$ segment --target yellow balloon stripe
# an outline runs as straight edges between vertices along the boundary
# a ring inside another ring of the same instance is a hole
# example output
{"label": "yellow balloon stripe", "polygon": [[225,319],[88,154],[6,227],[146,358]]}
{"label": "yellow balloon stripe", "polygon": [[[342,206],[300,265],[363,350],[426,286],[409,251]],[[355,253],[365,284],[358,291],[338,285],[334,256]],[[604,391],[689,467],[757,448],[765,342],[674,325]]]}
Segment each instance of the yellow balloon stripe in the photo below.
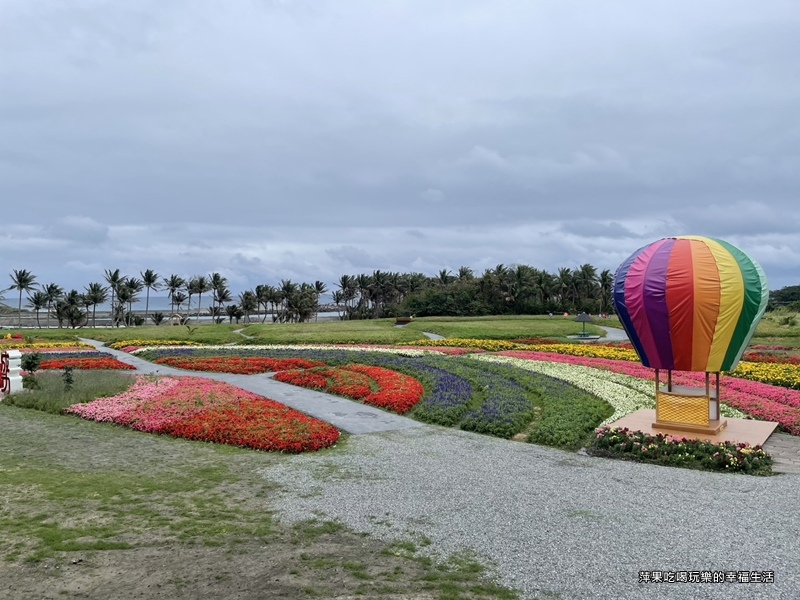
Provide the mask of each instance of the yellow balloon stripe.
{"label": "yellow balloon stripe", "polygon": [[745,295],[744,280],[738,263],[728,250],[714,240],[700,236],[686,236],[686,238],[704,242],[716,260],[720,279],[720,311],[718,317],[710,352],[706,371],[713,372],[720,371],[737,325],[744,303]]}

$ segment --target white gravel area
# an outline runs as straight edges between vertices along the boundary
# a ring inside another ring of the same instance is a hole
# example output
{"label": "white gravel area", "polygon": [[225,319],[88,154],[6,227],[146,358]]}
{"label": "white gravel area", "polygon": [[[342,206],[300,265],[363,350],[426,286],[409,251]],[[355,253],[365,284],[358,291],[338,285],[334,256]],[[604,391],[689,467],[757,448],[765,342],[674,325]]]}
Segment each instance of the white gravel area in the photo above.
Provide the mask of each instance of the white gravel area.
{"label": "white gravel area", "polygon": [[[519,590],[523,598],[601,599],[650,598],[800,599],[800,476],[786,475],[764,478],[661,467],[596,458],[432,426],[353,437],[333,450],[294,456],[262,472],[265,477],[284,486],[277,503],[278,516],[291,522],[316,517],[339,520],[353,528],[386,540],[431,539],[431,550],[442,556],[469,549],[494,570],[501,583]],[[766,572],[774,572],[774,583],[639,583],[640,571],[684,572]]]}

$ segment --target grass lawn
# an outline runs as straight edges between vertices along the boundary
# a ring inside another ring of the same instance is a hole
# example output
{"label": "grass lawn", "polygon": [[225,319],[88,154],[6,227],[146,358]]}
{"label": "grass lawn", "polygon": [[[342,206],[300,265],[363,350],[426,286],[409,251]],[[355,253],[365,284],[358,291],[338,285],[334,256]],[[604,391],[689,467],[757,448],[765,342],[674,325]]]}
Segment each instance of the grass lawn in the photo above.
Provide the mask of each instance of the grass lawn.
{"label": "grass lawn", "polygon": [[[574,316],[565,319],[561,316],[499,316],[477,317],[425,317],[413,320],[406,328],[421,332],[424,331],[434,333],[449,338],[493,339],[516,339],[541,337],[552,338],[567,338],[567,336],[580,334],[583,330],[582,324],[574,321]],[[604,330],[587,323],[585,332],[595,335],[605,335]],[[619,326],[618,320],[605,319],[612,326]]]}
{"label": "grass lawn", "polygon": [[[270,467],[293,457],[145,434],[114,426],[0,404],[0,541],[0,589],[7,600],[74,596],[94,600],[110,598],[262,598],[266,589],[275,598],[324,598],[344,595],[353,597],[518,598],[516,593],[497,586],[482,577],[486,569],[468,556],[452,556],[437,563],[418,551],[431,542],[420,538],[390,545],[353,532],[336,522],[310,521],[292,527],[275,519],[270,506],[278,488],[268,480]],[[346,443],[325,452],[347,452]]]}
{"label": "grass lawn", "polygon": [[[381,344],[397,344],[425,339],[422,332],[430,332],[449,338],[496,339],[554,338],[569,341],[567,336],[580,334],[583,330],[582,324],[574,321],[574,316],[565,319],[561,316],[538,315],[534,316],[433,317],[419,318],[402,327],[395,327],[394,318],[362,321],[344,321],[328,320],[298,324],[208,324],[185,326],[147,326],[131,328],[36,329],[4,330],[2,335],[20,333],[27,338],[41,341],[73,340],[77,337],[88,337],[107,342],[136,339],[158,339],[183,340],[211,344],[222,344],[247,340],[256,344],[350,343]],[[800,347],[800,315],[780,310],[765,315],[755,333],[752,344],[771,344]],[[586,324],[586,332],[595,335],[605,335],[597,325],[621,327],[616,316],[604,319],[596,319],[596,324]],[[235,330],[242,330],[244,337]]]}
{"label": "grass lawn", "polygon": [[276,324],[255,324],[246,327],[242,333],[253,338],[251,343],[268,344],[272,343],[289,344],[341,343],[387,344],[393,344],[417,340],[426,339],[420,331],[402,327],[395,327],[395,319],[388,319],[341,321],[327,319],[323,322]]}

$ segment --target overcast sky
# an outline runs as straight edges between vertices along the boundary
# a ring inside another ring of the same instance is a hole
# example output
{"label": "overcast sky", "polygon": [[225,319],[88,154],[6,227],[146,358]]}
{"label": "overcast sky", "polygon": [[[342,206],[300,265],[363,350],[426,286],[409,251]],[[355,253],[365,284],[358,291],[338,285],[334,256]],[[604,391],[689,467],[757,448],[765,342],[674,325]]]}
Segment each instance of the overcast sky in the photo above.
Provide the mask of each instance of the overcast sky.
{"label": "overcast sky", "polygon": [[235,292],[284,279],[333,283],[341,276],[377,270],[434,273],[469,265],[478,274],[498,264],[526,264],[550,271],[587,263],[614,271],[635,249],[665,236],[689,234],[716,236],[735,244],[762,264],[773,290],[800,282],[800,1],[508,0],[0,0],[0,275],[8,286],[12,269],[32,270],[38,281],[81,289],[111,268],[132,276],[149,267],[164,275],[224,274]]}

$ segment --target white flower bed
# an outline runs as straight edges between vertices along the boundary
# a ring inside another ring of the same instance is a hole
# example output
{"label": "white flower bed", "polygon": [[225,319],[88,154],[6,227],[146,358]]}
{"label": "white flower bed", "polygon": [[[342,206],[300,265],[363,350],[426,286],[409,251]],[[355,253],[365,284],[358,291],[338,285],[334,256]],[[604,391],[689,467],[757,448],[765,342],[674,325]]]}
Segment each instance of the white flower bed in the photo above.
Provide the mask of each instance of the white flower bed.
{"label": "white flower bed", "polygon": [[132,351],[133,355],[151,350],[172,350],[181,349],[214,350],[224,352],[236,352],[240,350],[273,350],[277,349],[300,350],[342,350],[364,352],[377,352],[395,354],[410,357],[418,357],[426,355],[442,355],[443,353],[435,350],[411,349],[384,347],[343,345],[317,344],[289,345],[285,344],[274,344],[270,345],[243,345],[239,346],[223,345],[163,345],[142,347]]}
{"label": "white flower bed", "polygon": [[[564,381],[595,395],[610,404],[614,409],[614,413],[599,426],[607,425],[639,409],[655,409],[655,392],[653,383],[643,379],[585,366],[553,362],[538,361],[492,355],[476,354],[469,356],[476,360],[509,364],[520,368],[539,373]],[[743,413],[722,403],[719,409],[724,416],[734,418],[746,418]]]}

